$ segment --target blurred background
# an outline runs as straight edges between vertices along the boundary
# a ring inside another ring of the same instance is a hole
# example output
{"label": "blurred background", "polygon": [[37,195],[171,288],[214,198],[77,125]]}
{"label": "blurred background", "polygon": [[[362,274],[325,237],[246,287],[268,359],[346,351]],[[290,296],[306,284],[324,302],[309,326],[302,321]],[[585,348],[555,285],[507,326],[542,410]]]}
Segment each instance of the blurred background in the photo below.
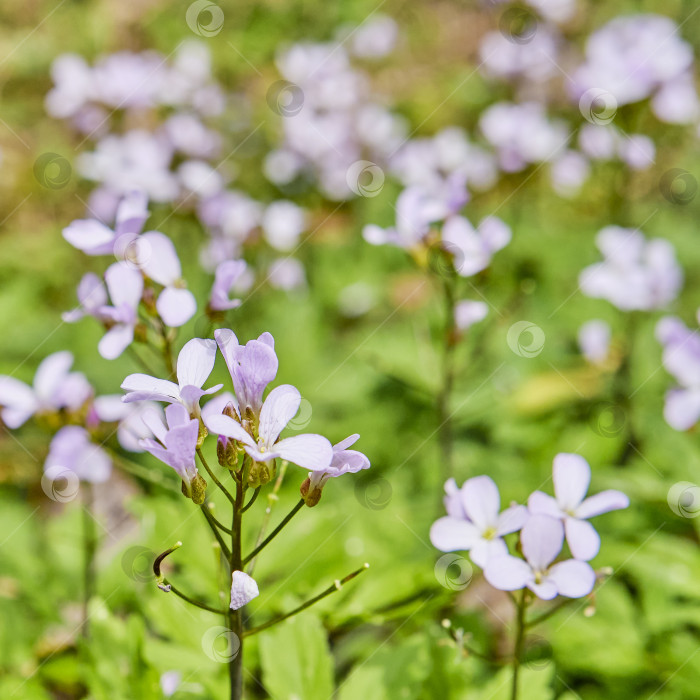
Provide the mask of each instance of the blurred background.
{"label": "blurred background", "polygon": [[[104,270],[103,261],[74,250],[60,233],[73,220],[93,216],[111,223],[121,188],[152,186],[146,230],[162,230],[173,239],[200,310],[178,333],[177,345],[230,326],[243,341],[271,331],[280,361],[278,383],[292,383],[302,391],[303,428],[337,441],[357,431],[372,469],[327,485],[320,506],[302,513],[268,551],[256,571],[262,594],[249,608],[269,614],[294,607],[366,561],[371,570],[308,613],[247,644],[248,697],[323,699],[445,698],[485,700],[509,697],[502,659],[510,649],[512,612],[508,597],[485,584],[477,569],[441,569],[427,533],[442,509],[445,457],[438,417],[444,323],[441,272],[395,246],[372,246],[361,235],[365,225],[393,226],[398,193],[430,171],[463,174],[471,197],[463,212],[474,223],[494,213],[512,228],[513,240],[478,275],[457,279],[461,297],[487,302],[488,314],[455,347],[453,476],[459,481],[487,473],[499,484],[503,503],[523,502],[535,488],[551,489],[551,462],[556,452],[582,453],[592,466],[592,493],[614,487],[630,495],[631,507],[597,521],[603,544],[594,565],[615,571],[592,600],[558,613],[528,641],[524,699],[699,698],[700,573],[697,433],[676,431],[664,419],[664,395],[676,383],[664,368],[655,324],[669,312],[696,330],[700,291],[697,217],[698,137],[693,59],[700,49],[700,7],[682,0],[534,2],[256,1],[187,3],[32,0],[0,6],[0,372],[30,383],[42,358],[67,348],[98,394],[118,394],[124,376],[138,370],[129,354],[107,361],[95,351],[103,330],[91,320],[65,324],[60,314],[76,307],[76,287],[84,272]],[[182,540],[175,572],[183,587],[214,600],[219,583],[207,533],[163,464],[110,443],[119,460],[108,484],[97,487],[93,512],[99,538],[97,594],[91,602],[91,641],[80,640],[82,504],[48,499],[40,481],[52,433],[37,421],[0,433],[0,698],[225,698],[226,668],[202,643],[213,617],[159,591],[149,570],[153,555]],[[685,279],[680,293],[651,308],[628,310],[581,292],[579,273],[601,259],[595,235],[610,224],[671,242]],[[220,256],[244,256],[255,276],[241,307],[211,321],[203,310]],[[200,88],[186,111],[173,95],[182,84],[163,82],[160,101],[128,97],[162,66],[174,66]],[[642,44],[625,68],[653,86],[622,96],[615,83],[596,85],[636,36]],[[194,149],[200,131],[183,129],[185,144],[162,146],[168,118],[194,110],[216,145]],[[597,363],[583,357],[576,333],[591,318],[609,323],[612,341]],[[674,31],[615,28],[596,42],[590,35],[620,18],[643,14],[668,17]],[[440,624],[447,617],[495,662],[463,657]],[[291,465],[272,518],[281,517],[296,501],[304,472]],[[93,79],[113,90],[99,101],[83,97],[81,80],[97,65]],[[683,83],[658,100],[669,65],[683,64]],[[297,100],[317,117],[313,133],[293,125]],[[356,160],[379,169],[354,185],[344,175]],[[508,332],[519,321],[536,327],[520,344]],[[296,204],[275,224],[269,206],[279,200]],[[236,193],[225,220],[216,198],[223,190]],[[104,59],[120,51],[146,58],[111,65]],[[130,143],[108,140],[135,132],[151,135]],[[532,106],[517,114],[492,109],[515,104]],[[220,359],[211,382],[229,380]],[[65,53],[84,62],[56,64]]]}

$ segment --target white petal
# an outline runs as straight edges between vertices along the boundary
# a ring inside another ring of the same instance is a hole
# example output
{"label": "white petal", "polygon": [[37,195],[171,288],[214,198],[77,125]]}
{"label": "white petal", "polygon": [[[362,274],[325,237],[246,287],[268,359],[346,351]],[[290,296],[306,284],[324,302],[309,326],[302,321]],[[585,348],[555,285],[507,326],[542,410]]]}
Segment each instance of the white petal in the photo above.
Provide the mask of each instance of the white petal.
{"label": "white petal", "polygon": [[528,518],[528,510],[525,506],[515,505],[503,511],[498,518],[496,530],[496,534],[501,536],[515,532],[522,528]]}
{"label": "white petal", "polygon": [[264,402],[260,414],[259,435],[266,447],[270,449],[291,419],[296,415],[302,400],[298,390],[290,385],[281,385],[272,390]]}
{"label": "white petal", "polygon": [[304,434],[282,440],[274,445],[273,449],[280,457],[301,467],[314,471],[319,471],[329,468],[333,454],[332,445],[325,437],[314,434]]}
{"label": "white petal", "polygon": [[559,594],[571,598],[578,598],[589,594],[593,589],[595,582],[595,574],[592,568],[586,562],[573,560],[569,560],[553,565],[548,573],[547,579],[552,581],[555,585]]}
{"label": "white petal", "polygon": [[430,539],[432,544],[438,549],[444,552],[457,551],[466,551],[471,549],[480,539],[480,533],[474,525],[464,520],[447,516],[439,519],[432,524],[430,531]]}
{"label": "white petal", "polygon": [[140,301],[143,289],[143,278],[140,272],[135,270],[125,263],[121,262],[117,262],[109,266],[105,272],[105,279],[111,300],[115,308],[125,303],[129,308],[136,309]]}
{"label": "white petal", "polygon": [[500,590],[508,591],[519,590],[535,579],[531,568],[524,560],[508,555],[505,556],[497,557],[488,560],[484,569],[484,575],[487,581],[494,587]]}
{"label": "white petal", "polygon": [[551,517],[560,518],[564,516],[555,499],[548,495],[540,491],[534,491],[528,499],[528,510],[533,514],[549,515]]}
{"label": "white petal", "polygon": [[175,287],[166,287],[160,294],[156,303],[156,308],[161,318],[166,325],[172,327],[179,327],[185,324],[196,312],[197,306],[195,297],[189,290]]}
{"label": "white petal", "polygon": [[576,517],[587,519],[610,511],[627,508],[629,505],[629,498],[622,492],[615,490],[607,490],[588,498],[582,502],[575,512]]}
{"label": "white petal", "polygon": [[570,550],[574,558],[578,560],[588,561],[596,556],[600,547],[600,538],[594,527],[587,521],[569,517],[565,521],[565,529],[567,542]]}
{"label": "white petal", "polygon": [[171,381],[159,379],[140,373],[135,373],[126,377],[121,386],[122,389],[128,392],[122,399],[126,402],[148,399],[170,402],[176,402],[180,401],[180,390],[178,386]]}
{"label": "white petal", "polygon": [[562,549],[564,537],[564,528],[560,520],[543,515],[531,515],[523,527],[520,535],[520,539],[523,553],[528,562],[535,571],[542,571],[546,570]]}
{"label": "white petal", "polygon": [[117,359],[133,340],[134,332],[133,326],[125,324],[117,324],[107,331],[98,344],[98,351],[103,358],[110,360]]}
{"label": "white petal", "polygon": [[233,610],[237,610],[243,607],[253,599],[259,595],[259,591],[258,586],[255,580],[243,571],[233,571],[232,576],[231,598],[230,607]]}
{"label": "white petal", "polygon": [[584,499],[589,486],[591,470],[589,465],[585,459],[579,455],[566,453],[560,453],[555,456],[553,466],[554,489],[557,501],[562,510],[567,511],[574,510]]}
{"label": "white petal", "polygon": [[177,362],[177,376],[180,387],[190,385],[201,388],[208,378],[214,368],[217,346],[215,340],[195,338],[187,342],[180,351]]}
{"label": "white petal", "polygon": [[59,351],[48,356],[42,361],[37,369],[34,379],[34,389],[39,400],[45,402],[49,402],[60,385],[65,378],[73,362],[73,355],[67,351]]}
{"label": "white petal", "polygon": [[156,231],[151,231],[139,236],[139,259],[142,263],[141,267],[147,276],[160,284],[167,286],[174,284],[181,278],[181,265],[173,242],[163,233]]}
{"label": "white petal", "polygon": [[254,448],[257,447],[253,439],[238,422],[229,416],[222,414],[215,414],[207,416],[203,419],[206,426],[212,433],[225,436]]}
{"label": "white petal", "polygon": [[473,562],[483,569],[485,568],[489,560],[493,558],[505,556],[509,555],[508,549],[503,539],[499,538],[495,538],[488,540],[480,538],[470,550],[470,557]]}
{"label": "white petal", "polygon": [[483,475],[468,479],[463,485],[461,490],[464,509],[469,518],[482,532],[488,529],[497,527],[500,507],[500,497],[498,488],[490,477]]}

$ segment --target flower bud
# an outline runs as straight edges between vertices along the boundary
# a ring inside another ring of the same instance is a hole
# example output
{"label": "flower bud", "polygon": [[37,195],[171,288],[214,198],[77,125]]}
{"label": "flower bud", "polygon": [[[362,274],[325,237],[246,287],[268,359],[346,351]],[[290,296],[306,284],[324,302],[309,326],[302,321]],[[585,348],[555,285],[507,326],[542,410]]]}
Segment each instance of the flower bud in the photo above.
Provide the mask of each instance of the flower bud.
{"label": "flower bud", "polygon": [[207,483],[205,479],[198,473],[191,482],[191,487],[192,499],[195,504],[199,505],[203,504],[205,500]]}
{"label": "flower bud", "polygon": [[318,504],[322,495],[322,486],[318,484],[311,485],[311,479],[307,477],[301,485],[300,489],[300,493],[305,503],[308,507],[312,507]]}
{"label": "flower bud", "polygon": [[199,432],[197,440],[197,448],[201,448],[204,441],[208,434],[208,431],[202,420],[200,418],[199,427]]}
{"label": "flower bud", "polygon": [[217,442],[217,458],[219,465],[223,467],[226,466],[226,449],[228,440],[225,436],[219,435]]}
{"label": "flower bud", "polygon": [[240,420],[237,412],[233,403],[229,401],[226,405],[222,413],[227,416],[239,422]]}

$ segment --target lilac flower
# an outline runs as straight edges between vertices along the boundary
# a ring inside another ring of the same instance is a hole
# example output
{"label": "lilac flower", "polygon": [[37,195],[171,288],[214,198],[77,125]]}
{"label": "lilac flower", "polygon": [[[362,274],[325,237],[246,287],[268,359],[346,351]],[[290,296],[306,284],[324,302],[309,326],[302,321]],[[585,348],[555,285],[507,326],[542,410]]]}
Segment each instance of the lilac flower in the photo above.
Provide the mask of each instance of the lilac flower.
{"label": "lilac flower", "polygon": [[446,250],[453,255],[455,268],[460,276],[466,277],[476,274],[484,269],[490,264],[493,254],[507,245],[511,238],[511,230],[505,223],[496,217],[490,216],[482,220],[476,229],[472,225],[464,216],[452,216],[445,221],[442,230],[442,243]]}
{"label": "lilac flower", "polygon": [[105,423],[118,422],[117,438],[121,446],[126,450],[132,452],[142,452],[143,450],[139,443],[141,440],[152,437],[152,433],[143,422],[145,412],[161,411],[157,404],[146,401],[136,402],[125,404],[121,395],[104,395],[94,398],[93,407],[98,420]]}
{"label": "lilac flower", "polygon": [[51,442],[48,455],[44,464],[44,472],[47,477],[52,480],[60,479],[66,470],[73,472],[79,480],[92,483],[102,483],[108,480],[111,473],[112,465],[111,460],[101,447],[92,443],[88,432],[83,427],[70,425],[62,428],[56,433]]}
{"label": "lilac flower", "polygon": [[552,564],[562,548],[564,536],[564,527],[560,520],[544,515],[533,515],[528,518],[521,531],[520,540],[525,560],[506,554],[489,559],[484,570],[485,579],[498,590],[512,591],[527,587],[543,600],[550,600],[559,595],[574,598],[583,597],[591,592],[595,583],[595,573],[588,563],[577,560],[569,560]]}
{"label": "lilac flower", "polygon": [[189,290],[183,288],[182,273],[179,259],[173,243],[166,235],[157,231],[151,231],[142,235],[138,239],[138,259],[142,261],[141,266],[143,272],[147,277],[164,286],[156,302],[156,310],[166,325],[174,327],[182,326],[195,314],[197,306],[195,298]]}
{"label": "lilac flower", "polygon": [[155,411],[146,413],[142,418],[145,424],[151,431],[157,440],[148,438],[140,441],[140,446],[152,455],[174,469],[185,484],[188,494],[192,495],[193,484],[198,472],[195,462],[197,443],[199,432],[199,419],[191,418],[186,408],[182,404],[174,403],[166,407],[165,414],[167,426],[163,424],[159,412]]}
{"label": "lilac flower", "polygon": [[108,255],[115,254],[121,257],[129,244],[136,238],[141,231],[148,216],[147,203],[147,197],[143,191],[133,190],[127,193],[119,203],[116,213],[115,228],[111,229],[104,224],[94,219],[76,220],[63,230],[63,237],[73,246],[89,255]]}
{"label": "lilac flower", "polygon": [[121,386],[127,393],[121,400],[127,402],[148,400],[161,401],[168,403],[181,403],[193,418],[200,415],[199,401],[202,396],[212,394],[222,388],[222,383],[203,391],[202,387],[213,370],[216,353],[216,343],[212,340],[194,338],[186,343],[180,351],[177,362],[177,371],[178,385],[171,381],[159,379],[140,373],[132,374],[126,377]]}
{"label": "lilac flower", "polygon": [[260,414],[263,393],[268,384],[275,378],[278,368],[278,360],[274,350],[274,338],[268,333],[261,334],[257,340],[252,340],[241,346],[235,334],[230,329],[217,329],[215,333],[215,338],[230,373],[239,407],[239,416],[244,419],[249,411],[256,417]]}
{"label": "lilac flower", "polygon": [[230,606],[231,610],[237,610],[243,607],[259,595],[259,590],[256,581],[245,572],[236,570],[232,572],[232,580]]}
{"label": "lilac flower", "polygon": [[580,285],[584,294],[596,298],[604,298],[623,311],[661,309],[675,299],[682,285],[683,277],[682,271],[676,260],[673,245],[664,239],[653,239],[648,242],[638,230],[621,228],[617,226],[607,226],[599,232],[596,242],[604,257],[604,261],[585,268],[580,275]]}
{"label": "lilac flower", "polygon": [[594,319],[583,324],[578,331],[578,343],[582,353],[586,360],[593,364],[601,364],[605,362],[609,355],[610,349],[611,333],[611,329],[608,323],[598,319]]}
{"label": "lilac flower", "polygon": [[591,475],[590,466],[584,458],[575,454],[560,453],[554,458],[553,471],[555,498],[536,490],[529,498],[528,507],[531,513],[561,519],[564,524],[567,542],[574,558],[587,561],[596,556],[600,547],[600,537],[587,519],[611,511],[628,507],[630,501],[625,494],[616,490],[608,490],[585,499]]}
{"label": "lilac flower", "polygon": [[46,357],[37,368],[32,387],[11,376],[0,376],[0,404],[3,408],[0,414],[6,426],[13,429],[19,427],[35,414],[63,409],[76,410],[83,406],[92,394],[92,388],[83,374],[69,371],[73,361],[73,355],[67,351],[61,351]]}
{"label": "lilac flower", "polygon": [[552,162],[551,169],[551,178],[553,188],[558,195],[562,197],[569,198],[573,197],[578,193],[588,177],[590,173],[590,164],[587,158],[579,152],[572,150],[567,150],[562,153]]}
{"label": "lilac flower", "polygon": [[134,329],[138,321],[138,309],[143,290],[143,279],[140,273],[121,261],[111,265],[105,272],[105,278],[113,306],[103,306],[99,311],[100,317],[108,323],[109,329],[98,344],[98,352],[106,359],[115,359],[132,343],[134,336]]}
{"label": "lilac flower", "polygon": [[[679,386],[667,392],[665,399],[664,416],[668,424],[676,430],[683,431],[688,430],[700,420],[700,336],[697,330],[692,331],[679,319],[672,317],[665,317],[658,322],[656,329],[656,337],[663,346],[663,366],[678,382]],[[700,312],[698,312],[698,320],[700,323]]]}
{"label": "lilac flower", "polygon": [[80,306],[77,308],[62,314],[62,319],[68,323],[73,323],[87,316],[92,316],[101,321],[101,311],[108,302],[107,292],[101,279],[95,273],[86,273],[81,280],[78,286],[77,295]]}
{"label": "lilac flower", "polygon": [[182,682],[182,672],[175,670],[169,670],[160,675],[160,686],[164,696],[167,698],[172,697],[180,687]]}
{"label": "lilac flower", "polygon": [[463,331],[467,330],[473,325],[484,319],[487,315],[488,311],[488,307],[486,303],[481,301],[463,300],[457,303],[455,308],[454,317],[455,324],[458,330]]}
{"label": "lilac flower", "polygon": [[354,473],[370,467],[370,461],[364,454],[358,451],[347,449],[360,439],[359,434],[353,434],[332,447],[333,452],[330,466],[324,470],[311,471],[307,482],[302,483],[302,494],[308,506],[314,506],[320,499],[323,487],[329,478],[335,478],[346,473]]}
{"label": "lilac flower", "polygon": [[292,202],[284,200],[280,200],[272,203],[268,206],[263,215],[261,224],[265,238],[270,245],[277,250],[284,251],[292,250],[297,244],[302,233],[306,227],[306,215],[304,210]]}
{"label": "lilac flower", "polygon": [[296,289],[303,289],[306,285],[306,277],[304,268],[301,262],[294,258],[278,258],[271,263],[268,269],[267,278],[269,283],[272,288],[289,292]]}
{"label": "lilac flower", "polygon": [[[262,405],[258,424],[257,439],[239,422],[226,415],[218,415],[210,416],[205,423],[208,429],[219,435],[223,435],[240,443],[248,455],[256,462],[267,462],[277,458],[282,458],[312,471],[325,471],[330,467],[333,457],[333,449],[331,443],[324,437],[314,434],[304,434],[279,440],[279,435],[299,409],[301,397],[297,389],[290,385],[281,385],[272,390]],[[249,421],[243,421],[251,428]]]}
{"label": "lilac flower", "polygon": [[[507,548],[502,536],[520,530],[527,518],[527,510],[524,506],[514,505],[500,513],[500,496],[497,486],[489,476],[477,476],[466,481],[459,492],[459,502],[453,490],[453,482],[448,482],[445,487],[448,494],[448,511],[453,513],[436,521],[431,527],[430,540],[435,547],[446,552],[460,550],[469,551],[472,561],[483,568],[491,557],[507,554]],[[463,513],[457,512],[460,501]]]}
{"label": "lilac flower", "polygon": [[352,41],[351,48],[353,54],[361,58],[372,59],[381,58],[391,53],[396,43],[398,35],[398,28],[394,20],[386,16],[376,15],[365,22],[352,33]]}
{"label": "lilac flower", "polygon": [[247,271],[247,266],[244,260],[229,260],[221,263],[217,266],[215,274],[215,280],[210,295],[209,304],[209,308],[214,311],[224,311],[236,308],[240,306],[242,302],[240,299],[232,299],[228,296]]}

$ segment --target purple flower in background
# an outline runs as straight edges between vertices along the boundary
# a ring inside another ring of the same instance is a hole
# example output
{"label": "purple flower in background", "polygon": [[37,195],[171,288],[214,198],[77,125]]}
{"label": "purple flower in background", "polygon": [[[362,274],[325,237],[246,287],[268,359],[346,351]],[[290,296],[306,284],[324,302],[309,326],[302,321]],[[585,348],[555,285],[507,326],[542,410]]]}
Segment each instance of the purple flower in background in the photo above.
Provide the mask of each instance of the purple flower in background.
{"label": "purple flower in background", "polygon": [[569,560],[552,564],[562,549],[565,529],[560,520],[544,515],[533,515],[528,518],[521,531],[520,540],[525,560],[506,554],[489,559],[484,570],[485,579],[498,590],[513,591],[527,587],[543,600],[550,600],[560,595],[572,598],[583,597],[591,592],[595,583],[595,573],[587,562],[576,560]]}
{"label": "purple flower in background", "polygon": [[458,330],[463,331],[467,330],[473,325],[486,317],[488,313],[488,307],[485,302],[469,300],[463,300],[456,303],[454,314],[454,321]]}
{"label": "purple flower in background", "polygon": [[444,248],[453,255],[455,268],[460,276],[466,277],[476,274],[484,269],[490,264],[493,254],[507,245],[511,239],[511,230],[505,223],[496,217],[487,217],[480,222],[476,230],[464,216],[452,216],[445,221],[442,230],[442,243]]}
{"label": "purple flower in background", "polygon": [[91,316],[102,321],[101,311],[108,302],[107,292],[101,279],[95,273],[86,273],[81,280],[78,286],[77,295],[80,306],[77,308],[62,314],[62,319],[68,323],[73,323],[87,316]]}
{"label": "purple flower in background", "polygon": [[219,329],[215,331],[215,338],[230,373],[239,407],[239,416],[245,419],[249,409],[257,418],[262,406],[262,397],[266,387],[276,376],[278,368],[278,360],[274,350],[274,340],[271,334],[263,333],[255,340],[248,341],[245,345],[240,345],[234,332],[228,329]]}
{"label": "purple flower in background", "polygon": [[267,207],[262,217],[261,224],[265,238],[270,245],[277,250],[284,251],[292,250],[298,243],[300,237],[306,226],[306,214],[304,210],[292,202],[284,200],[280,200],[272,203]]}
{"label": "purple flower in background", "polygon": [[101,356],[107,359],[115,359],[132,343],[134,336],[134,329],[138,321],[138,309],[143,290],[143,279],[140,273],[121,261],[111,265],[105,272],[105,280],[113,306],[103,306],[99,311],[100,318],[108,323],[109,328],[98,344],[98,350]]}
{"label": "purple flower in background", "polygon": [[140,373],[132,374],[126,377],[121,386],[127,393],[122,397],[122,401],[127,402],[148,400],[161,401],[168,403],[182,403],[191,417],[198,417],[200,413],[199,401],[202,396],[214,393],[223,387],[222,383],[203,391],[202,387],[213,370],[216,353],[216,344],[213,340],[194,338],[185,344],[178,355],[177,366],[178,385],[171,381],[156,378]]}
{"label": "purple flower in background", "polygon": [[676,260],[674,249],[670,242],[663,239],[646,240],[638,230],[622,228],[617,226],[609,226],[602,229],[597,236],[596,243],[605,260],[585,268],[580,275],[580,286],[585,295],[596,298],[604,298],[623,311],[661,309],[675,299],[682,285],[683,279],[682,271]]}
{"label": "purple flower in background", "polygon": [[608,490],[586,498],[591,476],[590,466],[584,458],[575,454],[561,453],[555,456],[553,464],[553,475],[555,498],[536,490],[528,499],[528,508],[531,513],[561,519],[564,524],[567,543],[574,558],[587,561],[596,556],[600,547],[600,537],[587,519],[614,510],[628,508],[630,499],[623,493],[616,490]]}
{"label": "purple flower in background", "polygon": [[[688,430],[700,420],[700,336],[697,330],[691,331],[679,318],[665,317],[656,325],[656,335],[663,348],[663,366],[676,380],[680,386],[667,392],[665,398],[664,416],[668,424],[675,429],[681,431]],[[698,322],[700,322],[700,311],[698,311]]]}
{"label": "purple flower in background", "polygon": [[44,464],[44,472],[46,477],[54,481],[65,475],[66,469],[74,473],[80,481],[95,483],[102,483],[108,480],[111,473],[112,463],[105,451],[99,446],[91,442],[89,434],[83,427],[70,425],[63,427],[56,433],[51,442],[48,455]]}
{"label": "purple flower in background", "polygon": [[143,420],[157,440],[147,438],[139,442],[140,446],[152,455],[174,469],[190,490],[198,471],[195,462],[197,443],[199,432],[199,420],[191,417],[187,410],[182,404],[174,403],[166,407],[165,412],[167,426],[163,424],[160,413],[154,410],[145,413]]}
{"label": "purple flower in background", "polygon": [[211,290],[209,302],[209,308],[214,311],[223,311],[233,309],[239,307],[242,302],[240,299],[232,299],[228,296],[247,271],[247,264],[242,260],[231,260],[220,263],[217,267],[215,273],[215,280]]}
{"label": "purple flower in background", "polygon": [[237,610],[243,607],[259,595],[259,589],[255,580],[245,572],[236,570],[232,572],[232,581],[230,603],[231,610]]}
{"label": "purple flower in background", "polygon": [[4,423],[10,428],[18,428],[34,414],[62,409],[78,410],[92,396],[92,388],[83,374],[69,371],[73,361],[73,355],[67,351],[61,351],[46,357],[38,367],[31,387],[16,378],[9,376],[0,376],[0,404],[3,408],[0,414]]}
{"label": "purple flower in background", "polygon": [[[500,513],[500,496],[498,488],[491,478],[485,475],[472,478],[465,482],[457,495],[453,490],[453,482],[448,482],[445,487],[448,494],[448,516],[439,519],[431,526],[430,539],[435,547],[446,552],[460,550],[469,551],[472,561],[484,569],[490,557],[506,555],[508,551],[503,536],[520,530],[527,519],[527,510],[524,506],[514,505]],[[460,503],[462,512],[458,512]]]}
{"label": "purple flower in background", "polygon": [[143,416],[146,411],[160,411],[159,405],[151,402],[145,401],[124,404],[121,395],[103,395],[95,398],[93,404],[94,411],[99,421],[106,423],[118,422],[117,437],[120,444],[125,450],[133,452],[142,452],[143,450],[139,443],[141,440],[152,437],[152,433],[143,422]]}
{"label": "purple flower in background", "polygon": [[166,325],[174,327],[182,326],[195,314],[197,306],[195,298],[189,290],[183,288],[181,264],[174,245],[166,235],[157,231],[151,231],[141,235],[138,239],[137,257],[140,262],[140,266],[145,276],[164,286],[156,302],[156,308],[160,316]]}
{"label": "purple flower in background", "polygon": [[583,324],[578,331],[578,343],[582,353],[586,360],[593,364],[601,364],[605,362],[609,356],[612,331],[608,323],[598,319],[594,319]]}
{"label": "purple flower in background", "polygon": [[288,292],[305,288],[306,284],[306,277],[304,268],[301,262],[294,258],[279,258],[273,261],[268,268],[267,281],[272,288]]}
{"label": "purple flower in background", "polygon": [[149,213],[147,207],[148,199],[143,191],[134,190],[127,193],[119,203],[116,214],[114,231],[99,221],[92,219],[75,220],[63,230],[63,236],[69,244],[89,255],[116,255],[122,258],[129,245],[138,235],[141,231]]}
{"label": "purple flower in background", "polygon": [[290,385],[281,385],[272,390],[262,406],[258,426],[258,437],[256,441],[241,423],[226,415],[215,415],[208,417],[205,424],[209,430],[219,435],[223,435],[242,444],[247,454],[257,462],[266,462],[279,457],[311,471],[325,471],[330,467],[333,457],[333,449],[331,443],[324,437],[314,434],[305,434],[279,440],[279,435],[299,409],[301,397],[297,389]]}
{"label": "purple flower in background", "polygon": [[395,21],[389,17],[381,15],[374,15],[370,20],[369,18],[354,30],[351,36],[351,50],[354,55],[362,58],[371,59],[381,58],[391,53],[396,43],[398,36],[398,28]]}

